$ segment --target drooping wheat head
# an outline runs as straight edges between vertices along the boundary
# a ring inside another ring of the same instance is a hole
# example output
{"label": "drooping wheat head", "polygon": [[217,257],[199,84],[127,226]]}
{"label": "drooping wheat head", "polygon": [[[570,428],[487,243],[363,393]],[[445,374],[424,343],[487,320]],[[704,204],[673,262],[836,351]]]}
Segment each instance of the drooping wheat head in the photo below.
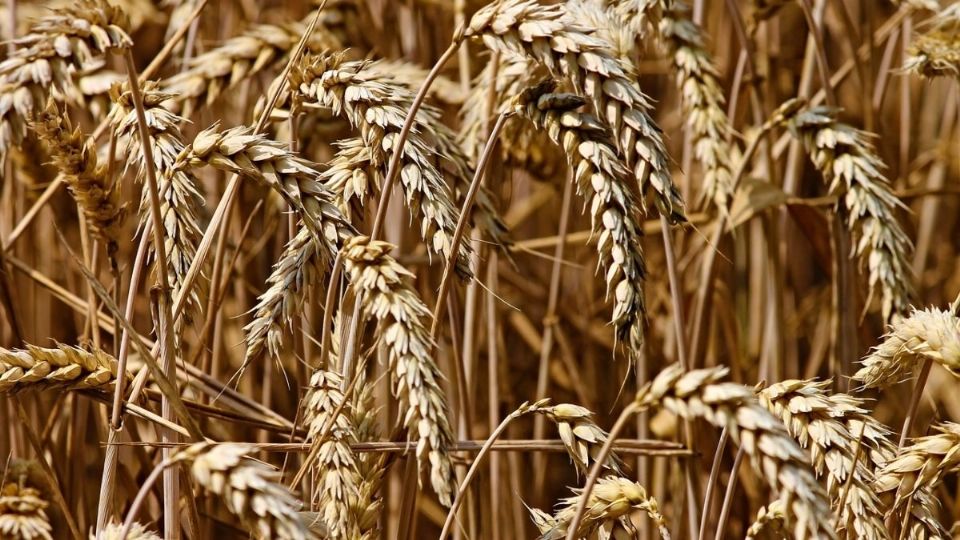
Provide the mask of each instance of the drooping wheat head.
{"label": "drooping wheat head", "polygon": [[[542,414],[555,423],[557,427],[562,441],[567,452],[580,474],[586,475],[596,460],[602,447],[608,438],[607,432],[597,426],[593,419],[594,415],[589,409],[575,404],[562,403],[556,405],[538,408],[534,412]],[[604,464],[604,467],[614,473],[621,474],[619,459],[612,452]]]}
{"label": "drooping wheat head", "polygon": [[442,375],[432,358],[433,345],[424,321],[429,319],[430,312],[412,289],[408,281],[412,275],[388,255],[393,246],[384,242],[372,241],[366,237],[359,236],[350,240],[344,248],[345,268],[355,295],[360,299],[365,317],[377,321],[376,335],[386,350],[393,381],[393,390],[405,410],[403,423],[407,427],[409,440],[417,440],[416,454],[422,468],[430,466],[430,483],[444,506],[450,506],[454,490],[451,472],[450,451],[453,440],[444,393],[439,385]]}
{"label": "drooping wheat head", "polygon": [[[161,540],[161,537],[140,523],[134,522],[125,540]],[[122,540],[121,533],[122,529],[122,525],[116,522],[112,522],[103,529],[98,536],[93,533],[90,534],[90,540]]]}
{"label": "drooping wheat head", "polygon": [[912,249],[912,244],[896,218],[896,208],[904,206],[891,191],[889,183],[883,175],[884,164],[869,141],[869,134],[837,121],[838,111],[827,107],[817,107],[797,114],[789,124],[791,129],[803,143],[812,161],[827,182],[829,193],[838,197],[837,206],[846,212],[847,226],[852,235],[852,251],[867,270],[871,297],[879,292],[882,316],[888,321],[896,314],[901,314],[908,308],[912,287],[912,277],[908,257]]}
{"label": "drooping wheat head", "polygon": [[644,336],[644,306],[643,287],[645,272],[641,242],[642,229],[633,187],[629,181],[629,172],[618,158],[609,130],[596,117],[577,111],[583,103],[582,99],[570,94],[554,94],[552,83],[546,82],[524,92],[516,103],[517,111],[544,132],[563,149],[574,174],[577,190],[590,206],[592,227],[605,276],[608,296],[612,294],[614,303],[612,321],[619,339],[625,341],[629,349],[631,362],[635,362],[642,349]]}
{"label": "drooping wheat head", "polygon": [[677,363],[664,369],[637,393],[636,403],[643,408],[663,408],[685,419],[703,419],[716,427],[728,429],[731,439],[741,446],[756,472],[784,502],[784,512],[787,524],[797,539],[820,538],[836,538],[836,532],[831,522],[827,495],[817,482],[811,469],[809,457],[791,437],[782,423],[759,403],[753,389],[740,384],[720,382],[727,372],[726,368],[701,369],[685,372]]}
{"label": "drooping wheat head", "polygon": [[45,510],[48,505],[37,489],[21,486],[16,483],[6,483],[0,491],[0,537],[13,540],[53,540],[52,534],[53,530]]}
{"label": "drooping wheat head", "polygon": [[916,36],[909,46],[903,69],[916,73],[926,78],[947,77],[960,78],[960,5],[954,4],[943,8],[939,13],[924,22],[926,28],[925,32]]}

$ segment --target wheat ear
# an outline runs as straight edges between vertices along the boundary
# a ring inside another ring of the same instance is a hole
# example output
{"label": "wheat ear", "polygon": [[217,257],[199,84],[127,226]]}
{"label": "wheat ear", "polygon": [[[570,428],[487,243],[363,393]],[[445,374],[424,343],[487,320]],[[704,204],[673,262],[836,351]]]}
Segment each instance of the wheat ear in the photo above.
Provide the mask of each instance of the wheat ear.
{"label": "wheat ear", "polygon": [[862,266],[866,266],[871,295],[880,292],[882,316],[889,321],[893,315],[902,313],[907,309],[912,288],[912,278],[908,256],[912,249],[911,242],[901,227],[895,215],[896,208],[903,205],[891,191],[888,183],[881,171],[885,167],[869,140],[869,134],[836,120],[837,110],[826,107],[817,107],[797,114],[789,123],[791,129],[803,143],[811,159],[829,185],[829,192],[838,197],[838,206],[847,211],[847,227],[851,231],[853,241],[852,252],[857,255]]}
{"label": "wheat ear", "polygon": [[172,463],[188,463],[195,483],[205,490],[220,497],[227,509],[238,517],[254,536],[264,539],[310,540],[316,538],[309,530],[306,522],[297,512],[300,503],[283,484],[279,483],[280,474],[263,464],[244,457],[255,451],[255,447],[247,444],[222,444],[198,443],[187,447],[171,456]]}
{"label": "wheat ear", "polygon": [[750,526],[747,531],[746,540],[785,540],[790,538],[785,526],[785,519],[782,500],[776,500],[770,504],[761,508],[758,512],[756,520]]}
{"label": "wheat ear", "polygon": [[120,193],[120,183],[107,178],[106,167],[98,163],[94,142],[78,128],[74,128],[69,116],[51,99],[32,125],[39,138],[47,144],[54,162],[63,174],[65,180],[84,215],[93,234],[103,241],[111,255],[117,250],[121,229],[126,213]]}
{"label": "wheat ear", "polygon": [[[365,66],[363,62],[344,62],[342,55],[307,56],[291,73],[290,81],[298,100],[331,108],[335,115],[347,118],[360,132],[366,146],[374,152],[372,160],[383,175],[396,149],[393,144],[400,132],[414,97],[411,91]],[[420,233],[425,242],[429,253],[438,255],[446,261],[449,257],[459,211],[454,205],[452,192],[433,163],[437,156],[428,143],[424,126],[429,123],[428,111],[419,111],[417,115],[417,128],[411,132],[401,154],[401,184],[410,212],[420,220]],[[470,276],[469,264],[470,252],[469,243],[460,243],[456,259],[456,269],[461,276]]]}
{"label": "wheat ear", "polygon": [[132,45],[132,41],[124,29],[127,25],[126,18],[120,10],[103,0],[81,0],[68,5],[58,12],[46,15],[31,26],[28,34],[16,40],[17,50],[8,58],[0,63],[0,162],[11,145],[19,143],[26,132],[27,123],[46,102],[54,89],[65,95],[73,89],[72,72],[81,70],[95,59],[100,58],[109,50]]}
{"label": "wheat ear", "polygon": [[631,361],[635,361],[642,350],[644,335],[644,320],[643,285],[645,273],[641,242],[642,230],[633,188],[628,180],[630,172],[620,163],[608,129],[594,116],[576,111],[583,103],[582,99],[570,94],[553,94],[553,83],[547,82],[526,91],[520,96],[516,106],[522,115],[546,132],[553,141],[563,149],[573,171],[578,191],[590,205],[593,233],[597,238],[597,246],[606,281],[608,295],[612,294],[614,303],[612,321],[619,339],[625,340],[629,348]]}
{"label": "wheat ear", "polygon": [[[626,478],[613,476],[600,479],[589,494],[586,504],[586,511],[576,533],[576,538],[587,538],[602,525],[639,511],[645,512],[654,523],[663,539],[667,540],[671,538],[664,516],[660,513],[657,501],[648,495],[643,486]],[[538,520],[545,525],[541,530],[540,540],[558,540],[566,537],[582,495],[578,494],[563,501],[554,516],[548,520],[542,518]]]}
{"label": "wheat ear", "polygon": [[960,5],[954,4],[948,6],[924,23],[927,27],[925,32],[915,37],[908,49],[907,56],[903,69],[916,73],[926,78],[947,77],[960,78]]}
{"label": "wheat ear", "polygon": [[[590,468],[595,463],[601,448],[608,438],[607,432],[597,426],[593,420],[594,414],[587,408],[577,405],[566,403],[551,406],[533,409],[532,412],[542,414],[555,423],[566,451],[574,463],[579,473],[586,475]],[[604,467],[615,473],[621,473],[619,459],[612,453],[604,462]]]}
{"label": "wheat ear", "polygon": [[[156,83],[148,82],[142,86],[144,112],[156,168],[159,173],[160,207],[167,239],[166,254],[168,279],[172,287],[173,300],[177,302],[202,234],[197,219],[204,201],[198,190],[198,181],[190,170],[175,170],[177,159],[186,146],[179,126],[185,120],[160,105],[171,96],[160,92]],[[144,157],[142,152],[136,114],[130,92],[114,85],[110,90],[111,98],[119,106],[112,111],[111,122],[121,155],[126,155],[126,167],[136,167],[138,179],[143,177]],[[138,224],[142,230],[150,220],[149,190],[142,189]],[[185,304],[186,321],[199,311],[201,295],[195,286]]]}
{"label": "wheat ear", "polygon": [[39,491],[33,488],[20,486],[15,483],[7,483],[0,491],[0,537],[15,540],[52,540],[52,534],[53,530],[45,510],[49,503],[43,499]]}
{"label": "wheat ear", "polygon": [[454,440],[449,422],[445,395],[439,385],[442,375],[431,357],[432,343],[424,321],[430,317],[430,312],[407,282],[412,275],[388,255],[392,245],[358,236],[350,240],[344,248],[343,255],[352,290],[361,301],[364,315],[377,321],[376,335],[386,349],[390,371],[393,375],[393,391],[405,408],[403,415],[409,438],[417,441],[416,453],[422,467],[429,465],[431,485],[444,506],[450,506],[454,491],[451,472],[450,449]]}
{"label": "wheat ear", "polygon": [[64,387],[81,389],[86,388],[98,388],[112,383],[116,376],[117,360],[101,350],[89,351],[61,344],[56,348],[44,348],[28,345],[26,349],[21,350],[0,348],[0,393],[9,393],[30,388]]}
{"label": "wheat ear", "polygon": [[[160,536],[148,529],[142,524],[134,522],[125,540],[161,540]],[[113,521],[105,527],[98,535],[91,533],[90,540],[123,540],[121,535],[122,525]]]}
{"label": "wheat ear", "polygon": [[637,393],[636,403],[642,408],[661,407],[685,419],[703,419],[717,427],[726,428],[732,440],[739,444],[757,472],[784,503],[786,521],[796,539],[835,538],[836,534],[831,522],[827,495],[817,482],[811,470],[809,457],[790,436],[783,424],[759,403],[753,389],[740,384],[719,382],[727,373],[726,368],[701,369],[685,372],[677,363],[663,370]]}
{"label": "wheat ear", "polygon": [[627,165],[632,168],[642,194],[652,191],[659,211],[672,222],[684,220],[684,204],[672,180],[669,169],[669,159],[662,141],[661,131],[649,115],[650,105],[647,98],[627,75],[609,42],[592,35],[596,30],[569,18],[561,5],[543,6],[531,0],[509,0],[492,3],[478,11],[464,30],[464,37],[481,39],[488,48],[506,55],[521,55],[543,65],[555,76],[569,83],[578,93],[592,100],[595,109],[610,126],[615,141]]}
{"label": "wheat ear", "polygon": [[883,388],[900,382],[912,376],[919,359],[929,359],[941,365],[956,376],[960,376],[960,319],[950,311],[932,308],[924,310],[915,310],[907,317],[893,322],[882,342],[871,351],[862,361],[863,366],[853,376],[853,380],[862,383],[865,388]]}
{"label": "wheat ear", "polygon": [[[851,433],[847,425],[848,420],[855,417],[862,421],[867,415],[867,411],[859,406],[863,403],[852,396],[838,395],[836,400],[828,393],[829,381],[797,380],[786,380],[759,391],[759,402],[782,421],[790,435],[809,451],[815,472],[819,475],[826,475],[828,491],[834,503],[843,536],[851,538],[880,539],[886,536],[881,505],[870,487],[873,477],[872,469],[861,460],[856,461],[859,433]],[[845,499],[841,501],[849,481],[850,487]]]}

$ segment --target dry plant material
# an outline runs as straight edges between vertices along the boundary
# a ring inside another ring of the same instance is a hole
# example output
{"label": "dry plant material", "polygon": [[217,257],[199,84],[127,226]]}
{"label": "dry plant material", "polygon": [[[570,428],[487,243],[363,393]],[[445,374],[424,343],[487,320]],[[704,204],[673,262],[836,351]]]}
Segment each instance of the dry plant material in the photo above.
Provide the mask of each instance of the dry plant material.
{"label": "dry plant material", "polygon": [[725,368],[702,369],[685,372],[677,363],[663,370],[637,393],[636,403],[643,408],[663,408],[685,419],[703,419],[717,427],[727,429],[732,440],[742,447],[756,472],[783,500],[785,520],[795,538],[836,538],[836,532],[831,522],[827,495],[817,482],[811,470],[809,458],[790,436],[783,424],[760,404],[752,389],[741,384],[720,382],[727,372]]}
{"label": "dry plant material", "polygon": [[0,491],[0,537],[16,540],[52,540],[52,528],[45,510],[49,503],[42,498],[40,493],[37,489],[20,486],[15,483],[6,483]]}
{"label": "dry plant material", "polygon": [[[589,495],[586,505],[586,511],[576,533],[576,538],[587,538],[605,523],[612,522],[635,512],[644,512],[653,522],[662,538],[667,540],[671,538],[664,516],[660,513],[657,501],[648,495],[646,489],[641,485],[626,478],[611,476],[599,480]],[[534,514],[536,520],[542,524],[540,540],[558,540],[566,537],[582,495],[580,494],[563,500],[554,516],[537,518],[538,514]]]}
{"label": "dry plant material", "polygon": [[63,174],[65,181],[83,213],[93,234],[103,241],[110,255],[116,253],[126,212],[121,196],[119,183],[107,177],[107,167],[98,162],[94,144],[78,127],[74,128],[72,121],[51,98],[32,126],[38,137],[46,143],[54,162]]}
{"label": "dry plant material", "polygon": [[[578,405],[566,403],[551,406],[533,409],[532,412],[542,414],[555,423],[558,429],[561,439],[568,454],[571,458],[579,473],[586,475],[590,468],[596,462],[601,448],[608,438],[608,433],[596,425],[593,419],[594,414],[590,410]],[[606,460],[604,464],[605,468],[615,473],[621,473],[618,457],[611,455]]]}
{"label": "dry plant material", "polygon": [[904,70],[916,73],[926,78],[947,77],[960,78],[960,5],[954,4],[945,7],[933,17],[925,22],[926,31],[914,38],[908,49],[908,55],[903,66]]}
{"label": "dry plant material", "polygon": [[245,457],[256,450],[252,445],[198,443],[187,447],[172,456],[172,462],[188,464],[193,479],[200,488],[219,497],[229,511],[239,517],[255,537],[264,539],[309,540],[317,538],[309,529],[307,523],[297,511],[300,503],[283,484],[278,483],[280,475],[269,467]]}
{"label": "dry plant material", "polygon": [[110,385],[116,377],[117,360],[100,350],[89,351],[66,345],[60,345],[56,348],[44,348],[28,345],[26,349],[18,350],[11,350],[0,348],[0,393],[10,393],[27,389],[43,389],[53,387],[67,389],[77,389],[98,388]]}
{"label": "dry plant material", "polygon": [[644,338],[644,309],[643,283],[645,272],[641,242],[642,231],[637,213],[637,198],[628,180],[630,171],[619,161],[609,130],[596,117],[576,111],[583,105],[583,100],[574,95],[550,93],[554,88],[552,82],[545,82],[523,93],[516,104],[520,114],[546,132],[553,141],[563,149],[573,170],[578,193],[589,203],[593,232],[597,239],[597,247],[606,280],[607,295],[613,295],[614,306],[612,320],[619,339],[625,341],[629,349],[631,362],[636,362],[642,350]]}
{"label": "dry plant material", "polygon": [[852,378],[867,388],[883,388],[910,379],[921,360],[928,359],[939,364],[956,376],[960,374],[960,319],[950,311],[929,308],[925,310],[914,310],[909,316],[891,324],[888,332],[881,343],[872,350],[862,361],[863,365]]}
{"label": "dry plant material", "polygon": [[62,94],[69,94],[73,88],[71,72],[82,70],[96,60],[101,58],[110,50],[129,46],[133,43],[125,30],[127,19],[122,11],[103,0],[79,0],[69,4],[60,11],[51,13],[32,24],[27,35],[15,40],[17,50],[8,58],[0,63],[0,160],[5,157],[10,146],[19,143],[25,134],[28,121],[44,106],[54,90]]}
{"label": "dry plant material", "polygon": [[[852,418],[862,422],[868,412],[861,407],[862,401],[845,394],[828,394],[829,381],[816,381],[786,380],[759,391],[759,402],[782,421],[790,434],[803,447],[809,449],[814,469],[819,476],[826,475],[828,491],[833,502],[842,537],[876,539],[885,538],[886,530],[884,525],[882,507],[871,488],[874,473],[862,459],[855,461],[860,433],[849,432],[848,423]],[[845,501],[841,499],[846,491]],[[849,492],[846,487],[849,481]]]}
{"label": "dry plant material", "polygon": [[449,422],[445,395],[439,385],[442,375],[432,359],[433,344],[424,323],[430,316],[430,312],[407,282],[413,275],[387,254],[394,248],[390,244],[359,236],[350,240],[344,248],[345,271],[349,274],[351,287],[362,305],[364,315],[377,322],[376,335],[387,351],[387,359],[393,383],[393,391],[404,407],[403,424],[407,427],[409,440],[417,440],[416,454],[422,469],[429,466],[430,482],[442,505],[450,507],[454,493],[450,449],[454,438]]}
{"label": "dry plant material", "polygon": [[783,511],[783,500],[776,500],[770,504],[761,508],[758,512],[756,520],[750,526],[747,531],[746,540],[784,540],[789,538],[789,533],[786,529],[785,524],[785,517]]}
{"label": "dry plant material", "polygon": [[[126,537],[126,540],[161,540],[161,537],[140,523],[134,522],[129,532]],[[122,540],[121,534],[122,526],[118,523],[114,522],[109,524],[100,532],[99,537],[91,532],[90,540]]]}
{"label": "dry plant material", "polygon": [[802,141],[811,159],[828,183],[829,193],[838,198],[837,205],[846,212],[848,228],[852,235],[852,251],[867,269],[870,297],[879,292],[882,316],[888,321],[896,314],[902,314],[907,310],[913,287],[908,256],[912,250],[911,242],[896,219],[896,210],[903,205],[892,192],[882,172],[885,167],[869,140],[871,135],[837,120],[838,111],[827,107],[817,107],[797,114],[790,123],[791,129]]}

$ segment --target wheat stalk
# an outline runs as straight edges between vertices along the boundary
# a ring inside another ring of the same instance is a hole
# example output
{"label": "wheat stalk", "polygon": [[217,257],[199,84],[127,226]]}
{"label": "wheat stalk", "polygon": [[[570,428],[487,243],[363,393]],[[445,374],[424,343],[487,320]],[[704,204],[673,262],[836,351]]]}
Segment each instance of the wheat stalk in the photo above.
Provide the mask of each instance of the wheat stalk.
{"label": "wheat stalk", "polygon": [[69,389],[99,388],[112,383],[116,376],[117,362],[113,357],[100,350],[89,351],[66,345],[60,345],[56,348],[44,348],[28,345],[26,349],[8,349],[0,348],[0,393],[10,393],[29,388],[63,387]]}
{"label": "wheat stalk", "polygon": [[931,308],[924,310],[914,310],[908,317],[893,322],[882,342],[871,351],[862,361],[863,366],[853,376],[853,380],[860,382],[867,388],[883,388],[911,377],[920,358],[929,359],[941,365],[955,375],[960,376],[960,319],[950,311]]}
{"label": "wheat stalk", "polygon": [[531,0],[509,0],[490,4],[476,13],[463,32],[464,38],[479,38],[490,49],[508,55],[521,55],[544,66],[555,76],[569,83],[578,93],[591,99],[595,109],[609,125],[627,166],[632,168],[642,195],[653,190],[658,210],[672,222],[684,220],[684,205],[670,175],[668,158],[659,128],[649,115],[650,105],[634,81],[630,79],[618,60],[610,43],[593,35],[596,30],[569,18],[561,5],[543,6]]}
{"label": "wheat stalk", "polygon": [[193,480],[205,490],[220,497],[228,510],[239,518],[255,537],[267,539],[310,540],[316,538],[309,530],[306,522],[297,512],[300,503],[279,480],[280,474],[261,463],[253,461],[245,457],[255,451],[255,447],[247,444],[233,443],[226,444],[196,443],[181,450],[171,457],[171,463],[188,463]]}
{"label": "wheat stalk", "polygon": [[563,149],[571,166],[579,193],[589,202],[593,232],[597,239],[597,248],[604,271],[608,296],[612,294],[614,303],[612,319],[618,338],[627,342],[632,363],[641,355],[644,336],[644,320],[643,285],[645,273],[641,242],[642,228],[636,211],[637,205],[633,189],[628,180],[629,172],[619,160],[608,130],[596,117],[576,111],[584,101],[570,94],[553,94],[553,83],[547,82],[526,91],[521,95],[516,105],[518,111],[540,129],[544,130],[555,143]]}
{"label": "wheat stalk", "polygon": [[[159,172],[160,209],[165,227],[167,271],[174,302],[178,299],[202,235],[197,220],[203,201],[198,189],[198,181],[190,170],[175,169],[178,157],[186,147],[179,126],[185,120],[160,105],[171,96],[160,92],[156,83],[149,82],[142,86],[144,111],[149,132],[155,169]],[[111,122],[121,155],[126,155],[127,167],[137,167],[139,179],[143,177],[144,157],[142,152],[136,114],[130,92],[115,85],[111,90],[111,98],[119,106],[112,111]],[[195,286],[190,292],[184,308],[187,322],[200,308],[200,293]],[[150,219],[149,193],[146,189],[141,191],[139,225],[142,230]]]}
{"label": "wheat stalk", "polygon": [[[291,72],[290,82],[298,100],[331,108],[335,115],[347,118],[359,131],[367,147],[375,152],[371,158],[384,176],[392,155],[398,150],[393,145],[404,123],[405,114],[413,100],[413,93],[401,85],[393,83],[374,69],[366,69],[363,62],[345,62],[342,55],[308,56]],[[425,136],[429,113],[422,109],[417,114],[417,129],[411,132],[401,155],[401,184],[410,212],[420,220],[420,233],[429,252],[448,260],[459,212],[454,204],[452,192],[433,163],[438,152],[432,149]],[[466,242],[459,246],[456,261],[456,270],[462,276],[470,276],[469,264],[470,248]]]}
{"label": "wheat stalk", "polygon": [[393,390],[405,408],[403,415],[409,438],[417,441],[416,454],[423,468],[429,464],[431,485],[444,506],[451,506],[453,491],[449,449],[454,441],[447,415],[446,399],[439,383],[442,375],[430,355],[433,349],[428,330],[423,321],[430,317],[430,312],[412,289],[407,280],[413,275],[387,255],[393,247],[385,242],[372,241],[366,237],[359,236],[350,240],[344,248],[343,256],[352,289],[362,304],[364,316],[378,321],[376,335],[386,349],[389,366],[393,376]]}
{"label": "wheat stalk", "polygon": [[108,253],[112,256],[117,248],[126,211],[120,193],[120,184],[107,177],[107,168],[98,162],[94,143],[78,128],[74,128],[69,116],[51,99],[32,125],[39,138],[47,144],[54,162],[64,176],[65,181],[83,213],[92,232],[106,244]]}
{"label": "wheat stalk", "polygon": [[[648,495],[643,486],[626,478],[613,476],[600,479],[591,491],[586,502],[586,511],[576,533],[576,538],[587,538],[602,525],[627,516],[637,511],[645,512],[654,523],[663,539],[667,540],[671,538],[664,516],[660,513],[657,501]],[[533,516],[541,529],[540,540],[556,540],[566,537],[582,495],[581,493],[563,501],[555,515],[549,518]]]}
{"label": "wheat stalk", "polygon": [[907,56],[903,66],[904,70],[914,72],[926,78],[947,77],[960,78],[960,5],[954,4],[944,8],[938,13],[925,22],[928,27],[924,33],[916,36],[909,46]]}
{"label": "wheat stalk", "polygon": [[0,492],[0,537],[16,540],[52,540],[52,534],[53,530],[45,510],[48,505],[37,489],[19,486],[15,483],[6,483]]}
{"label": "wheat stalk", "polygon": [[719,382],[727,373],[727,368],[702,369],[685,372],[677,363],[664,369],[637,393],[636,403],[642,408],[661,407],[685,419],[703,419],[715,426],[727,429],[732,440],[738,443],[750,460],[756,473],[776,492],[784,503],[784,515],[796,538],[835,538],[836,534],[829,518],[829,506],[827,496],[817,482],[810,468],[810,459],[791,437],[782,423],[761,405],[752,389],[740,384]]}
{"label": "wheat stalk", "polygon": [[[160,536],[148,529],[142,524],[134,522],[125,540],[161,540]],[[114,522],[109,524],[97,535],[91,533],[90,540],[123,540],[121,533],[122,529],[122,525],[118,523]]]}
{"label": "wheat stalk", "polygon": [[895,212],[902,204],[891,191],[888,183],[881,171],[885,166],[868,140],[869,134],[836,120],[837,110],[826,107],[817,107],[797,114],[789,123],[791,129],[803,143],[813,162],[829,185],[829,192],[838,197],[838,206],[846,211],[848,228],[852,234],[853,241],[852,252],[858,256],[861,265],[867,267],[870,295],[880,292],[882,315],[888,322],[893,315],[902,313],[907,309],[912,288],[912,279],[908,256],[912,249],[910,241],[897,220]]}
{"label": "wheat stalk", "polygon": [[18,144],[26,132],[27,125],[39,108],[44,106],[53,89],[67,95],[73,87],[71,72],[80,70],[112,49],[130,46],[132,42],[124,29],[127,24],[125,15],[117,8],[102,0],[79,0],[68,5],[58,12],[48,14],[33,24],[27,35],[14,41],[19,48],[9,57],[0,63],[0,162],[11,145]]}
{"label": "wheat stalk", "polygon": [[[814,469],[819,476],[826,474],[828,490],[840,519],[838,523],[846,537],[876,539],[886,536],[881,505],[870,487],[873,477],[871,469],[862,461],[855,461],[860,433],[850,433],[847,424],[850,418],[856,418],[862,422],[867,416],[867,411],[861,407],[862,401],[843,394],[829,395],[829,381],[797,380],[785,380],[759,391],[759,402],[783,422],[789,433],[803,447],[809,449]],[[848,482],[851,487],[842,500]]]}

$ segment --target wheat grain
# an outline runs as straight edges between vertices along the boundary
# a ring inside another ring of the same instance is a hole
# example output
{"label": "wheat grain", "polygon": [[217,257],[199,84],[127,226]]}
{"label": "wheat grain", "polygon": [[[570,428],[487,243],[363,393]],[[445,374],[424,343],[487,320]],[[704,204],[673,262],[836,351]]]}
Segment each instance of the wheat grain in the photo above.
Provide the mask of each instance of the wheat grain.
{"label": "wheat grain", "polygon": [[75,130],[69,117],[51,99],[32,125],[39,138],[47,144],[54,162],[58,167],[85,217],[92,232],[106,244],[108,253],[113,254],[117,248],[126,211],[121,199],[120,184],[107,177],[105,166],[98,163],[95,147],[92,141],[82,133],[78,126]]}
{"label": "wheat grain", "polygon": [[44,348],[28,345],[26,349],[8,349],[0,348],[0,393],[10,393],[29,388],[63,387],[69,389],[99,388],[112,383],[116,375],[116,360],[101,350],[89,351],[61,344],[56,348]]}
{"label": "wheat grain", "polygon": [[52,528],[45,510],[49,504],[40,495],[39,491],[33,488],[19,486],[15,483],[6,483],[0,492],[0,537],[12,540],[52,540]]}
{"label": "wheat grain", "polygon": [[703,419],[715,426],[727,429],[732,440],[738,443],[750,459],[754,469],[779,496],[784,503],[784,514],[795,538],[835,538],[836,534],[829,518],[829,506],[827,497],[811,472],[809,458],[790,436],[781,422],[760,405],[752,389],[740,384],[719,382],[728,371],[724,368],[701,369],[685,372],[677,363],[664,369],[637,393],[636,403],[642,408],[661,407],[685,419]]}
{"label": "wheat grain", "polygon": [[860,382],[867,388],[883,388],[909,378],[913,373],[919,359],[926,358],[938,363],[956,376],[960,376],[960,319],[950,311],[932,308],[924,310],[914,310],[909,317],[893,322],[882,342],[872,350],[862,361],[863,366],[853,376],[853,380]]}
{"label": "wheat grain", "polygon": [[[671,538],[664,516],[660,513],[657,501],[648,495],[643,486],[626,478],[613,476],[599,479],[590,493],[586,505],[586,511],[576,533],[576,538],[586,538],[604,523],[613,521],[637,511],[645,512],[654,523],[663,539],[667,540]],[[576,512],[582,494],[564,499],[555,515],[549,520],[540,518],[549,528],[542,531],[541,540],[555,540],[564,538]]]}
{"label": "wheat grain", "polygon": [[[851,433],[846,425],[849,417],[865,418],[867,411],[860,407],[861,401],[849,396],[834,400],[827,390],[830,381],[796,380],[785,380],[759,391],[759,402],[783,422],[789,433],[803,447],[809,449],[814,469],[819,476],[827,475],[827,488],[839,517],[838,524],[844,537],[875,539],[884,538],[886,533],[880,504],[870,487],[873,477],[872,470],[861,461],[855,461],[859,433]],[[845,500],[840,500],[849,481],[850,487]]]}
{"label": "wheat grain", "polygon": [[803,143],[811,159],[828,183],[829,193],[838,197],[838,207],[846,211],[848,228],[852,234],[852,251],[867,269],[870,294],[880,293],[881,313],[888,322],[894,314],[901,314],[907,309],[912,288],[912,278],[908,257],[913,247],[894,214],[902,204],[891,191],[888,183],[881,171],[885,166],[868,140],[869,134],[842,123],[836,119],[838,111],[827,107],[817,107],[796,115],[789,123],[791,129]]}
{"label": "wheat grain", "polygon": [[[160,92],[156,83],[149,82],[142,86],[144,112],[156,169],[159,173],[160,210],[165,229],[168,280],[172,287],[173,300],[177,302],[202,234],[197,221],[203,201],[198,189],[198,181],[189,170],[175,169],[177,159],[186,146],[179,125],[185,120],[160,105],[171,96]],[[111,90],[111,98],[119,106],[112,111],[111,122],[121,155],[126,155],[126,167],[136,167],[138,180],[144,176],[144,157],[142,152],[136,114],[130,92],[115,85]],[[201,287],[193,287],[184,306],[185,321],[190,321],[200,308]],[[142,189],[139,216],[140,229],[144,228],[150,219],[149,190]]]}
{"label": "wheat grain", "polygon": [[246,444],[222,444],[198,443],[187,447],[173,455],[170,459],[175,463],[188,463],[193,480],[205,490],[219,496],[228,510],[239,518],[255,537],[266,539],[309,540],[316,538],[309,530],[306,522],[297,512],[299,502],[283,484],[278,483],[280,475],[262,463],[256,462],[244,457],[254,451],[254,447]]}
{"label": "wheat grain", "polygon": [[[142,524],[134,522],[125,540],[160,540],[162,538]],[[114,522],[107,525],[99,535],[90,534],[90,540],[122,540],[121,534],[122,527],[119,523]]]}
{"label": "wheat grain", "polygon": [[915,37],[909,46],[903,69],[907,71],[914,72],[926,78],[947,77],[960,78],[960,5],[954,4],[944,8],[938,13],[925,22],[927,28],[925,32]]}
{"label": "wheat grain", "polygon": [[653,191],[658,210],[672,222],[684,220],[684,205],[670,175],[668,157],[662,141],[660,129],[649,116],[650,104],[634,82],[629,79],[608,42],[592,35],[595,30],[567,17],[562,6],[544,6],[530,0],[509,0],[490,4],[476,13],[463,32],[464,38],[480,38],[489,49],[508,55],[520,55],[533,60],[547,68],[553,75],[567,81],[579,94],[590,98],[595,108],[608,124],[627,165],[632,168],[642,194]]}
{"label": "wheat grain", "polygon": [[578,192],[589,202],[593,232],[597,237],[597,247],[605,274],[608,296],[612,293],[614,303],[612,321],[619,339],[627,341],[631,362],[635,362],[642,350],[644,335],[644,311],[643,285],[645,271],[640,240],[642,232],[634,194],[628,181],[629,171],[620,163],[607,128],[596,117],[576,111],[583,103],[582,99],[569,94],[552,94],[553,84],[547,82],[526,91],[521,95],[516,105],[521,114],[547,133],[553,141],[563,149],[573,170]]}
{"label": "wheat grain", "polygon": [[109,50],[128,46],[133,43],[124,29],[127,25],[125,16],[119,9],[102,0],[79,0],[68,5],[58,12],[49,14],[32,24],[27,35],[14,41],[19,48],[8,58],[0,63],[0,161],[2,161],[11,145],[18,144],[26,133],[27,124],[45,104],[53,89],[65,95],[72,91],[71,71],[83,69],[95,59],[103,56]]}
{"label": "wheat grain", "polygon": [[393,390],[405,408],[403,415],[409,438],[417,440],[416,454],[423,468],[429,463],[431,485],[444,506],[451,506],[453,492],[449,449],[454,439],[449,423],[445,396],[439,384],[442,375],[431,357],[433,348],[428,331],[422,322],[430,317],[429,311],[407,282],[412,275],[388,255],[393,246],[384,242],[372,241],[366,237],[359,236],[350,240],[344,248],[345,271],[349,274],[351,287],[362,303],[364,315],[378,321],[376,334],[387,351],[388,363],[393,376]]}

